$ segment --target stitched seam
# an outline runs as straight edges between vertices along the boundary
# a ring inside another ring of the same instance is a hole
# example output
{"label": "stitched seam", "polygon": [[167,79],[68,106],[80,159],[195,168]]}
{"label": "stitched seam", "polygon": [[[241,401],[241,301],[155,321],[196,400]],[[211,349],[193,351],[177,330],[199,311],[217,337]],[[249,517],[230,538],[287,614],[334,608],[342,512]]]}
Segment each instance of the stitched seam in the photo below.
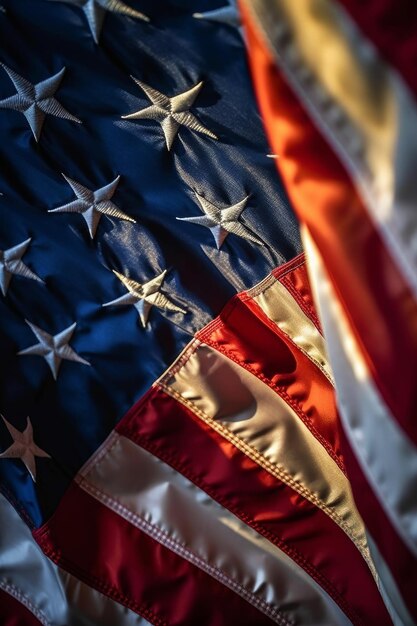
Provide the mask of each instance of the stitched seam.
{"label": "stitched seam", "polygon": [[[193,553],[190,549],[171,538],[167,533],[155,525],[148,522],[141,516],[129,510],[114,497],[101,490],[88,480],[86,475],[77,475],[74,480],[90,494],[114,510],[127,520],[164,545],[219,580],[261,611],[275,619],[283,626],[291,626],[295,623],[289,618],[282,615],[278,608],[272,606],[232,579],[215,566],[208,563]],[[113,449],[120,441],[120,435],[114,434],[113,440],[106,450],[106,455],[111,453]],[[93,467],[97,468],[104,460],[104,453]]]}
{"label": "stitched seam", "polygon": [[[281,331],[295,347],[299,350],[315,364],[321,371],[328,380],[334,387],[334,382],[330,376],[323,367],[317,359],[309,354],[305,349],[295,342],[289,334],[282,329],[279,323],[271,319],[264,311],[261,305],[256,301],[253,302],[259,309],[261,311],[264,318],[264,322],[276,333],[276,327],[278,327]],[[272,284],[261,293],[266,293],[268,290],[273,288],[275,286]],[[296,302],[305,315],[305,313],[297,299]],[[288,286],[282,285],[286,288]]]}
{"label": "stitched seam", "polygon": [[277,268],[272,272],[274,276],[278,279],[285,276],[289,273],[297,269],[306,263],[305,255],[304,251],[287,263]]}
{"label": "stitched seam", "polygon": [[33,603],[29,597],[20,589],[12,583],[8,582],[4,577],[0,581],[0,589],[2,589],[17,600],[23,605],[45,626],[53,626],[49,620],[43,611]]}
{"label": "stitched seam", "polygon": [[173,397],[182,404],[187,407],[205,422],[253,460],[277,478],[290,486],[301,495],[321,509],[342,528],[361,552],[359,546],[363,543],[358,541],[350,529],[337,513],[322,501],[319,497],[293,478],[283,466],[272,462],[264,456],[258,451],[221,424],[214,420],[191,402],[183,397],[176,390],[160,383],[160,387],[169,395]]}
{"label": "stitched seam", "polygon": [[282,281],[282,283],[285,287],[291,294],[299,305],[302,310],[304,311],[314,324],[321,335],[322,331],[320,321],[314,309],[301,295],[296,289],[289,279],[286,276]]}
{"label": "stitched seam", "polygon": [[[265,469],[284,482],[324,511],[334,522],[338,524],[351,539],[366,561],[370,566],[370,561],[365,549],[364,541],[359,539],[339,515],[314,494],[291,477],[284,468],[274,464],[244,441],[237,437],[229,430],[218,430],[225,438],[234,437],[233,443],[246,454],[262,466],[266,465]],[[214,321],[198,333],[198,338],[216,349],[238,365],[245,368],[275,391],[294,409],[304,423],[308,422],[308,427],[310,431],[314,430],[316,437],[327,451],[327,443],[321,435],[315,429],[310,420],[295,401],[283,390],[277,388],[261,374],[255,373],[249,366],[240,364],[234,356],[225,349],[215,345],[213,341],[206,341],[205,336],[210,333],[216,328],[223,325],[223,321],[218,317]],[[197,407],[185,399],[173,389],[164,382],[169,376],[169,369],[166,376],[153,385],[154,389],[160,388],[193,411],[216,430],[224,427],[207,416]],[[134,417],[135,412],[126,414],[126,424]],[[192,354],[184,353],[183,367],[187,362]],[[330,455],[339,467],[339,462],[332,449]],[[230,308],[229,316],[238,302],[237,297]],[[145,403],[146,395],[136,408]]]}
{"label": "stitched seam", "polygon": [[290,281],[288,276],[284,276],[281,282],[285,288],[289,291],[301,308],[311,320],[314,324],[321,335],[322,333],[321,324],[317,314],[313,306],[306,301],[294,286],[292,282]]}
{"label": "stitched seam", "polygon": [[276,282],[276,277],[272,274],[270,274],[266,277],[257,285],[243,293],[248,297],[245,299],[251,299],[262,293],[268,289]]}
{"label": "stitched seam", "polygon": [[306,415],[299,403],[289,395],[287,391],[282,387],[274,384],[261,373],[254,370],[249,364],[240,362],[235,355],[225,348],[217,344],[213,341],[208,340],[206,343],[211,347],[224,355],[238,365],[249,372],[264,383],[275,392],[290,406],[313,435],[317,439],[342,471],[344,472],[341,462],[327,441],[316,428],[312,422],[310,417]]}
{"label": "stitched seam", "polygon": [[163,530],[156,525],[148,522],[140,515],[131,511],[127,508],[115,498],[104,492],[85,479],[79,483],[81,487],[109,508],[113,510],[130,523],[166,547],[222,583],[258,609],[276,621],[283,626],[293,626],[294,622],[283,616],[279,609],[274,607],[234,580],[215,566],[210,564],[200,557],[187,547],[171,537]]}
{"label": "stitched seam", "polygon": [[[179,459],[174,452],[168,452],[142,435],[138,434],[132,422],[126,434],[138,445],[144,448],[174,468],[239,518],[246,524],[279,548],[297,563],[332,597],[351,620],[358,625],[363,623],[353,608],[348,605],[344,598],[328,579],[307,560],[297,549],[290,546],[278,536],[257,522],[249,515],[233,503],[229,501],[227,497],[221,494],[214,488],[204,483],[204,478],[200,478],[189,469],[188,465]],[[191,408],[185,407],[192,413]]]}
{"label": "stitched seam", "polygon": [[[266,384],[286,401],[293,409],[328,453],[342,471],[345,472],[344,468],[340,460],[325,438],[319,432],[311,421],[310,417],[306,415],[299,402],[292,398],[282,387],[275,385],[261,373],[258,373],[248,365],[240,362],[236,358],[233,354],[210,338],[214,331],[225,324],[220,318],[216,318],[212,324],[198,332],[198,336],[200,340],[223,354],[238,365],[244,368]],[[316,360],[312,358],[311,359],[326,377],[332,383],[327,374]],[[238,302],[237,298],[224,319],[225,322],[233,311]],[[164,384],[169,377],[171,370],[168,370],[167,375],[160,379],[157,384]],[[294,346],[295,346],[309,358],[311,357],[302,349],[297,346],[286,333],[284,333]],[[185,365],[191,355],[183,355],[188,357],[182,362],[181,366]],[[300,304],[300,295],[296,292],[296,302]],[[182,368],[178,367],[171,375],[175,375]],[[273,286],[270,284],[263,292]],[[300,267],[304,261],[299,264]],[[301,298],[302,303],[305,304],[303,300]],[[251,300],[251,296],[247,298]]]}
{"label": "stitched seam", "polygon": [[302,352],[309,360],[313,362],[334,388],[334,382],[330,375],[324,368],[320,362],[314,357],[303,347],[295,342],[291,336],[286,332],[282,329],[279,323],[274,322],[278,327],[285,335],[295,348]]}
{"label": "stitched seam", "polygon": [[83,580],[88,584],[110,598],[132,610],[152,623],[156,626],[168,626],[167,622],[154,614],[152,610],[146,608],[133,601],[126,596],[115,587],[103,581],[89,572],[87,572],[81,567],[72,562],[69,558],[63,556],[61,550],[54,547],[46,542],[51,541],[49,528],[45,527],[38,534],[38,542],[45,554],[58,565],[81,580]]}
{"label": "stitched seam", "polygon": [[372,575],[376,578],[376,571],[367,549],[366,541],[357,536],[351,528],[336,511],[330,507],[318,496],[293,478],[281,464],[274,463],[245,441],[237,436],[226,427],[216,421],[206,414],[189,400],[185,399],[175,390],[165,385],[161,385],[164,391],[194,412],[202,419],[244,453],[273,475],[290,486],[304,497],[326,513],[347,535],[361,554],[371,571]]}
{"label": "stitched seam", "polygon": [[281,281],[286,278],[287,278],[287,276],[306,264],[305,259],[304,259],[299,262],[291,267],[286,268],[285,271],[278,271],[275,276],[277,280]]}
{"label": "stitched seam", "polygon": [[115,425],[114,431],[117,433],[123,432],[124,427],[130,423],[136,417],[137,413],[141,407],[146,405],[150,399],[154,394],[158,381],[155,381],[151,387],[147,390],[127,412],[116,426]]}
{"label": "stitched seam", "polygon": [[199,346],[201,342],[194,337],[186,347],[183,352],[178,358],[156,382],[157,384],[158,380],[163,381],[172,377],[176,375],[183,366],[187,363],[190,358],[195,352]]}
{"label": "stitched seam", "polygon": [[102,460],[109,450],[113,447],[119,436],[116,431],[112,431],[105,441],[101,445],[95,453],[90,458],[79,471],[74,480],[77,480],[77,475],[86,476],[95,466],[99,465]]}

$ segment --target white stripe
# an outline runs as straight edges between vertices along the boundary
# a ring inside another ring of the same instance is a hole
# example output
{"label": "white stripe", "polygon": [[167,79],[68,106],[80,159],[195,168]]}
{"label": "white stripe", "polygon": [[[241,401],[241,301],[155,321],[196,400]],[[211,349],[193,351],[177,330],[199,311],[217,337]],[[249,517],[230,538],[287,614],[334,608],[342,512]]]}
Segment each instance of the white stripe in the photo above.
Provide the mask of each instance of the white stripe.
{"label": "white stripe", "polygon": [[282,619],[303,625],[324,624],[351,624],[336,604],[308,574],[279,549],[246,525],[179,473],[126,438],[113,433],[76,479],[81,487],[136,526],[225,584],[279,623]]}
{"label": "white stripe", "polygon": [[67,596],[70,600],[73,618],[70,626],[151,626],[148,621],[136,613],[99,592],[61,569],[59,569],[59,575],[64,585]]}
{"label": "white stripe", "polygon": [[380,553],[376,544],[368,532],[368,544],[377,570],[380,574],[380,578],[379,589],[382,597],[385,603],[395,626],[415,626],[415,623],[410,614],[401,596],[397,585],[385,561]]}
{"label": "white stripe", "polygon": [[338,402],[343,422],[350,441],[366,474],[371,482],[386,512],[411,551],[417,556],[417,449],[393,418],[375,386],[360,349],[352,333],[347,319],[324,269],[320,255],[304,229],[302,234],[312,272],[326,334],[337,386]]}
{"label": "white stripe", "polygon": [[30,530],[4,496],[0,495],[0,586],[27,607],[44,626],[63,626],[68,624],[68,609],[64,591],[55,566],[43,553],[32,537]]}
{"label": "white stripe", "polygon": [[[333,367],[342,422],[347,435],[360,464],[383,508],[400,536],[415,556],[417,554],[417,450],[392,417],[375,387],[361,352],[352,334],[347,320],[326,273],[320,254],[310,236],[307,229],[302,227],[302,237],[307,253],[316,297],[328,342],[329,353]],[[382,571],[378,572],[388,593],[390,585]],[[390,596],[393,604],[401,614],[401,607],[397,607],[395,597]]]}
{"label": "white stripe", "polygon": [[277,62],[304,105],[342,161],[360,190],[371,217],[412,288],[417,296],[417,215],[416,211],[417,185],[415,166],[417,159],[417,110],[415,101],[407,86],[398,73],[382,61],[374,47],[361,33],[354,22],[338,3],[327,0],[283,0],[267,3],[263,0],[253,0],[247,3],[255,12]]}
{"label": "white stripe", "polygon": [[61,569],[59,570],[43,553],[32,537],[30,530],[7,500],[0,493],[0,587],[27,607],[44,626],[150,626],[149,622],[135,613],[100,593]]}

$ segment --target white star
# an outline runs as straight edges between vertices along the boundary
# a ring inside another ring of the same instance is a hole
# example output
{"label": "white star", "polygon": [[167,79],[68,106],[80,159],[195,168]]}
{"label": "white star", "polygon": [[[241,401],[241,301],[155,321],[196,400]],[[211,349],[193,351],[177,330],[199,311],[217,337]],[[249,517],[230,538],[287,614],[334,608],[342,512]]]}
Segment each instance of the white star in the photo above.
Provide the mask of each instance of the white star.
{"label": "white star", "polygon": [[58,374],[62,360],[68,360],[84,364],[90,366],[89,362],[82,358],[68,345],[76,327],[76,322],[56,335],[52,335],[41,329],[27,320],[25,320],[39,341],[40,342],[18,352],[17,355],[35,355],[44,357],[51,370],[54,379],[57,379]]}
{"label": "white star", "polygon": [[77,6],[83,10],[87,20],[91,33],[96,44],[98,44],[106,13],[108,11],[125,15],[143,20],[149,22],[149,18],[142,13],[130,7],[120,0],[53,0],[51,1],[65,2]]}
{"label": "white star", "polygon": [[13,442],[10,447],[0,454],[0,459],[10,458],[21,459],[28,471],[33,481],[36,482],[36,466],[35,457],[51,458],[50,455],[36,445],[33,439],[33,429],[29,417],[27,417],[27,424],[25,430],[22,432],[19,431],[2,416],[2,418],[13,440]]}
{"label": "white star", "polygon": [[21,259],[25,253],[32,239],[30,238],[15,246],[5,250],[0,250],[0,286],[3,296],[6,295],[12,275],[17,275],[43,283],[43,281],[22,262]]}
{"label": "white star", "polygon": [[243,30],[241,24],[241,19],[239,11],[236,5],[236,0],[228,0],[228,4],[223,7],[201,13],[193,13],[194,18],[223,23],[238,29],[240,34],[243,36]]}
{"label": "white star", "polygon": [[161,125],[169,151],[181,125],[185,126],[193,130],[207,135],[213,139],[217,139],[217,136],[204,126],[189,110],[193,104],[203,85],[202,81],[195,85],[191,88],[170,98],[155,89],[132,77],[135,82],[141,87],[149,99],[152,103],[152,105],[144,109],[122,116],[122,119],[146,119],[158,121]]}
{"label": "white star", "polygon": [[78,123],[82,123],[81,121],[66,110],[58,101],[54,96],[59,87],[65,72],[65,68],[56,74],[34,85],[9,68],[5,64],[0,63],[15,86],[17,93],[0,101],[0,108],[5,109],[11,109],[23,113],[28,122],[36,141],[40,141],[39,140],[46,115],[53,115],[60,118],[70,120]]}
{"label": "white star", "polygon": [[247,240],[260,245],[264,245],[262,240],[248,230],[238,219],[245,207],[249,197],[245,198],[239,202],[231,206],[224,208],[219,207],[197,193],[195,193],[198,201],[205,215],[196,217],[177,217],[176,219],[204,226],[210,229],[218,249],[220,249],[229,233],[232,233]]}
{"label": "white star", "polygon": [[162,309],[179,312],[185,315],[186,311],[182,309],[169,300],[165,295],[160,292],[167,270],[165,270],[160,274],[154,278],[143,284],[137,282],[113,270],[115,274],[128,290],[128,293],[110,302],[103,304],[103,307],[115,305],[133,305],[138,311],[142,326],[146,327],[150,311],[153,306]]}
{"label": "white star", "polygon": [[62,174],[65,179],[71,187],[76,195],[77,199],[59,207],[48,211],[49,213],[70,212],[80,213],[87,224],[91,238],[93,240],[102,214],[135,223],[135,220],[120,210],[111,200],[115,192],[121,176],[117,176],[111,183],[93,191],[72,179]]}

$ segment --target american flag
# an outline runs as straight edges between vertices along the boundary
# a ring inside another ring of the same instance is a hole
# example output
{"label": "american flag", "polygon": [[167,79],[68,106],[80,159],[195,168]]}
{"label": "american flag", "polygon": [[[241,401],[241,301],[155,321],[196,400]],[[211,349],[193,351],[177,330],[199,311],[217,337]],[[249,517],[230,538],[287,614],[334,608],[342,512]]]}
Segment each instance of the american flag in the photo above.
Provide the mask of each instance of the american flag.
{"label": "american flag", "polygon": [[[0,63],[1,194],[0,199],[1,378],[0,421],[0,616],[2,625],[106,626],[355,625],[414,624],[416,569],[412,562],[414,453],[412,411],[415,349],[411,322],[414,302],[406,268],[413,248],[392,243],[406,223],[408,178],[386,177],[401,131],[394,104],[409,108],[408,75],[386,78],[383,58],[390,43],[375,41],[382,55],[369,45],[377,36],[353,0],[298,2],[246,0],[239,9],[232,0],[2,0]],[[270,143],[266,141],[247,62],[245,44]],[[388,222],[397,193],[403,220]],[[410,376],[398,364],[398,352],[403,350]],[[332,54],[330,75],[319,53]],[[411,153],[413,127],[402,142]],[[384,209],[387,217],[375,226],[376,214]],[[357,65],[345,65],[349,51]],[[344,161],[343,149],[358,161]],[[376,117],[359,116],[358,107]],[[327,134],[327,118],[335,123]]]}

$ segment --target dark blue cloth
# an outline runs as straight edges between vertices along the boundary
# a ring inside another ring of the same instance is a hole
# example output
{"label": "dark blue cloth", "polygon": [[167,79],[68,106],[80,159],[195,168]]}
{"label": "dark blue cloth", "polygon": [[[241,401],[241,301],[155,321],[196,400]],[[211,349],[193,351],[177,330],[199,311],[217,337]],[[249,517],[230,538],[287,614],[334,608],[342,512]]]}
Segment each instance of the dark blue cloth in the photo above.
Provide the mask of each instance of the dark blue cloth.
{"label": "dark blue cloth", "polygon": [[[223,2],[196,0],[126,0],[129,5],[151,17],[150,23],[107,11],[99,44],[94,43],[83,10],[68,3],[43,0],[1,0],[6,12],[0,12],[0,61],[34,84],[67,67],[56,97],[83,125],[47,114],[39,143],[35,141],[23,113],[0,108],[0,249],[5,250],[31,237],[31,244],[22,260],[44,283],[13,275],[6,297],[0,295],[1,342],[0,413],[21,432],[30,416],[36,444],[49,453],[52,459],[36,458],[37,480],[35,485],[21,460],[0,459],[0,489],[25,513],[29,523],[38,526],[51,514],[72,477],[132,405],[175,358],[196,331],[212,319],[235,292],[253,286],[273,268],[300,252],[298,228],[268,148],[251,86],[242,39],[234,27],[194,18],[192,13],[220,7]],[[151,104],[131,75],[171,97],[203,80],[205,84],[190,111],[220,139],[216,141],[182,126],[169,153],[166,148],[163,133],[158,121],[122,121],[121,116]],[[47,212],[76,198],[61,172],[94,190],[112,181],[120,173],[121,179],[112,199],[120,209],[136,220],[136,224],[103,215],[93,241],[81,214]],[[202,215],[194,190],[225,207],[250,196],[240,219],[267,244],[262,247],[230,233],[219,252],[208,228],[174,219]],[[112,269],[142,282],[168,269],[162,291],[187,313],[183,316],[152,307],[147,328],[142,327],[134,306],[101,307],[127,292]],[[54,335],[75,322],[77,327],[69,345],[92,366],[64,360],[56,382],[42,356],[16,356],[18,352],[38,342],[25,319]],[[0,67],[0,100],[17,93],[6,72]],[[4,422],[0,419],[0,451],[6,450],[13,442]]]}

